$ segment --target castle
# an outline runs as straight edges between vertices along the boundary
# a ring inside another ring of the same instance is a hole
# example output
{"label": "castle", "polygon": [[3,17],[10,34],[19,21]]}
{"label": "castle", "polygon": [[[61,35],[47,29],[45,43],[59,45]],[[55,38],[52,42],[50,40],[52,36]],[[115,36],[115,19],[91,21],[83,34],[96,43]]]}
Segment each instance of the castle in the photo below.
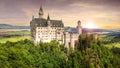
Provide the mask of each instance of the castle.
{"label": "castle", "polygon": [[69,28],[65,28],[63,23],[62,20],[51,20],[49,14],[48,15],[47,19],[43,18],[44,14],[42,7],[40,7],[39,11],[38,15],[39,13],[39,18],[34,18],[33,16],[31,23],[30,21],[31,33],[31,39],[37,44],[41,42],[49,42],[53,40],[57,40],[60,44],[64,44],[67,48],[73,48],[73,49],[75,48],[75,44],[77,41],[80,34],[82,34],[82,28],[81,23],[82,22],[78,21],[76,29],[73,31],[73,30]]}

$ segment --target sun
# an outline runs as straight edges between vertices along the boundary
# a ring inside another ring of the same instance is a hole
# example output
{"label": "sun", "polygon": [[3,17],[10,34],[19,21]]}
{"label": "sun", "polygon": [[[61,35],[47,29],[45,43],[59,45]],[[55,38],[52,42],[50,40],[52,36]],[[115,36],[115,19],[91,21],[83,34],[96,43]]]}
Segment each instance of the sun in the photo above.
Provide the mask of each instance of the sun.
{"label": "sun", "polygon": [[97,26],[92,22],[87,22],[85,26],[85,28],[94,29],[92,28],[97,28]]}

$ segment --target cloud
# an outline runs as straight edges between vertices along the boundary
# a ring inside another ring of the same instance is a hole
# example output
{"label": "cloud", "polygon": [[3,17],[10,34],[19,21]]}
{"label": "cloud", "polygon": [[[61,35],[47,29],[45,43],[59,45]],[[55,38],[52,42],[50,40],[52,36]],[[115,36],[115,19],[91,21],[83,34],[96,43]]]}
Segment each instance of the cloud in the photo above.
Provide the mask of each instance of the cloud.
{"label": "cloud", "polygon": [[62,19],[64,21],[65,25],[73,26],[77,26],[76,25],[77,20],[81,20],[82,22],[82,24],[84,24],[89,20],[95,21],[98,25],[102,23],[103,25],[112,24],[118,25],[120,21],[119,19],[120,17],[120,0],[0,0],[0,23],[4,22],[6,23],[13,24],[13,23],[17,25],[17,24],[19,25],[25,23],[27,24],[25,25],[29,25],[29,21],[31,20],[32,15],[35,15],[33,16],[38,17],[38,14],[39,8],[42,4],[45,14],[45,19],[47,16],[49,12],[51,19]]}
{"label": "cloud", "polygon": [[23,14],[25,14],[21,9],[21,7],[17,5],[14,1],[12,2],[9,0],[10,1],[6,0],[4,1],[0,1],[0,10],[1,8],[0,13],[0,19],[11,19],[15,18],[13,19],[20,18],[25,18],[27,17]]}

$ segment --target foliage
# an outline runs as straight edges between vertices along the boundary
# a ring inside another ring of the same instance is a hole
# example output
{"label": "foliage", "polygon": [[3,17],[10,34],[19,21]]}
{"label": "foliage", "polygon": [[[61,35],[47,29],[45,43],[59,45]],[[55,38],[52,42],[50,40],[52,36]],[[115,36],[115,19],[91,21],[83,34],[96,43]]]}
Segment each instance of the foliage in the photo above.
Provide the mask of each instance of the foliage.
{"label": "foliage", "polygon": [[14,37],[8,37],[6,38],[0,37],[0,43],[6,43],[8,41],[15,42],[26,39],[30,39],[30,36],[16,36]]}
{"label": "foliage", "polygon": [[30,32],[28,31],[7,31],[9,32],[5,32],[5,34],[30,34]]}
{"label": "foliage", "polygon": [[97,40],[98,41],[93,41],[91,35],[90,37],[86,37],[80,36],[79,38],[79,42],[78,42],[76,50],[67,49],[64,45],[59,44],[58,42],[54,40],[49,43],[45,43],[41,42],[40,44],[36,45],[31,41],[26,39],[21,41],[13,42],[8,41],[5,43],[0,43],[0,68],[120,68],[120,59],[115,55],[107,48],[103,46],[101,42]]}
{"label": "foliage", "polygon": [[102,42],[106,44],[115,43],[119,42],[120,44],[120,32],[119,31],[117,32],[112,32],[107,34],[101,35],[100,36],[102,40]]}
{"label": "foliage", "polygon": [[118,58],[119,54],[118,56],[113,54],[111,51],[112,50],[110,50],[106,47],[104,47],[104,43],[103,45],[100,40],[93,41],[91,36],[86,36],[84,39],[81,35],[79,38],[79,42],[77,48],[80,52],[81,53],[83,58],[82,58],[81,62],[82,60],[83,66],[81,67],[86,68],[119,68],[120,67],[119,63],[120,65],[120,58]]}
{"label": "foliage", "polygon": [[117,47],[115,48],[120,48],[120,43],[118,42],[114,43],[104,44],[104,46],[110,49],[114,48]]}

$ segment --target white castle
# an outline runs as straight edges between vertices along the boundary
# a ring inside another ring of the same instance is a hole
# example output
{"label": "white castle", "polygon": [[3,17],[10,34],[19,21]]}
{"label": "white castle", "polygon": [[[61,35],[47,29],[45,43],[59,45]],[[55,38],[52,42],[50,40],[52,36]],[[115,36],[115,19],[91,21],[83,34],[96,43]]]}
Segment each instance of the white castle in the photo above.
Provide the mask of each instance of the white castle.
{"label": "white castle", "polygon": [[43,18],[44,13],[42,7],[40,7],[39,12],[39,18],[34,18],[33,16],[31,23],[30,21],[31,33],[31,39],[37,44],[41,42],[49,42],[53,40],[57,40],[60,44],[64,44],[67,48],[71,48],[70,47],[74,49],[75,47],[75,45],[78,40],[79,35],[82,34],[82,28],[81,23],[79,20],[77,24],[78,24],[76,29],[74,29],[74,31],[70,28],[64,28],[64,24],[63,24],[62,20],[51,20],[49,14],[47,18],[48,19]]}

